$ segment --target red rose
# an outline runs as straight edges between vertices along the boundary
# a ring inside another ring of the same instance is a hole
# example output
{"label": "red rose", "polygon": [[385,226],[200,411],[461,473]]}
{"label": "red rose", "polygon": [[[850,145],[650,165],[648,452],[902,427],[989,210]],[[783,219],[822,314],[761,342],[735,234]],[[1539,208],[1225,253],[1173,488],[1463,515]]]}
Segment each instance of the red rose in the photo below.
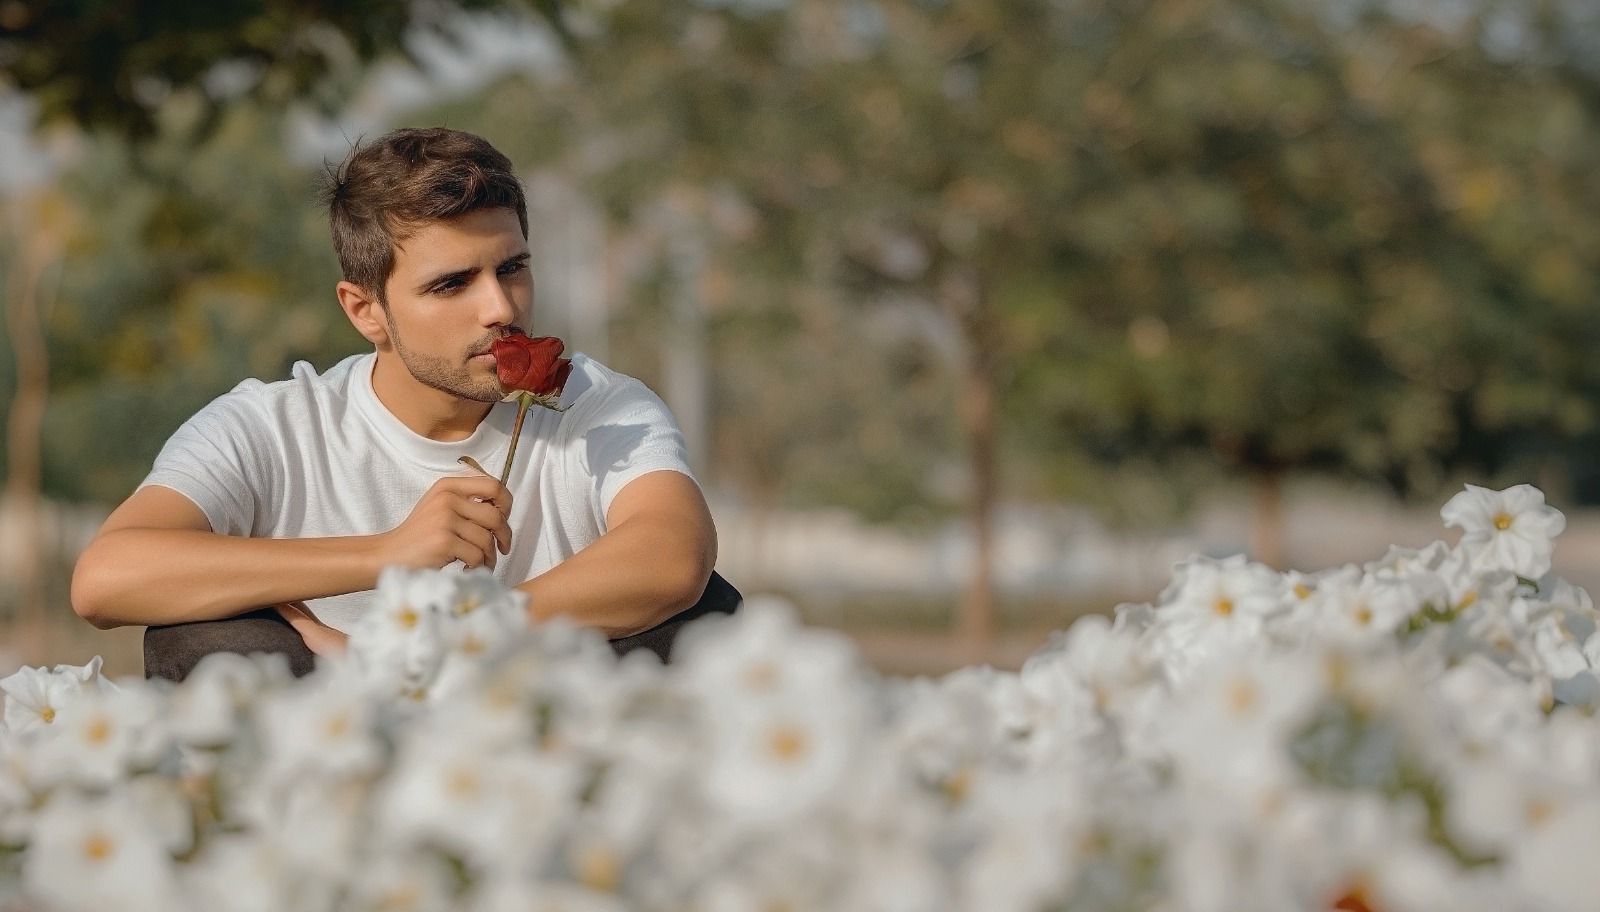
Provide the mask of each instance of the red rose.
{"label": "red rose", "polygon": [[571,359],[559,357],[564,350],[564,343],[557,337],[545,337],[531,338],[520,333],[514,333],[493,341],[491,349],[496,361],[497,380],[506,391],[524,390],[541,397],[553,397],[559,395],[572,369]]}

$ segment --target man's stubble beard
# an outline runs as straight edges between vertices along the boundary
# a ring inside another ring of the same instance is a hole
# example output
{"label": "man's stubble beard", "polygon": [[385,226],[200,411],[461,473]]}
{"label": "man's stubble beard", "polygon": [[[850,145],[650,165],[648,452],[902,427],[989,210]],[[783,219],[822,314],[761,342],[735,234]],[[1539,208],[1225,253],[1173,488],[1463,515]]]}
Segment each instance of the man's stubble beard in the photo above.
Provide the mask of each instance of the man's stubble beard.
{"label": "man's stubble beard", "polygon": [[504,396],[496,377],[478,378],[473,376],[465,358],[461,363],[453,363],[446,358],[419,354],[408,350],[402,342],[392,318],[386,307],[385,315],[391,342],[404,367],[419,382],[431,388],[465,399],[481,402],[499,402]]}

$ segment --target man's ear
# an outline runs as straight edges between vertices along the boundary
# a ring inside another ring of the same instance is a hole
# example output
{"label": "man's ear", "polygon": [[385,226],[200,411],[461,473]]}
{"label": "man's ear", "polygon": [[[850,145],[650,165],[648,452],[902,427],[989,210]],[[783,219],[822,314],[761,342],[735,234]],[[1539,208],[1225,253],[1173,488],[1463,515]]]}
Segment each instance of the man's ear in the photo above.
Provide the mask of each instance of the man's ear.
{"label": "man's ear", "polygon": [[353,326],[368,341],[381,348],[389,344],[389,336],[384,305],[365,289],[349,281],[342,280],[336,286],[336,296],[342,309]]}

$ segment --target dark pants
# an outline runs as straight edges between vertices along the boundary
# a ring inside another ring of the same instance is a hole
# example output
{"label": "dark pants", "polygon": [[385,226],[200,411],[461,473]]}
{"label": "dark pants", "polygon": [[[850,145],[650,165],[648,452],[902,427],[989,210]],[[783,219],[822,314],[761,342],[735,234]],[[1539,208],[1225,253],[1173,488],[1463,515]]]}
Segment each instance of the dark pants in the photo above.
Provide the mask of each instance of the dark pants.
{"label": "dark pants", "polygon": [[[183,681],[204,656],[215,652],[284,654],[288,659],[290,670],[297,677],[308,674],[314,668],[314,656],[297,632],[274,609],[266,608],[221,620],[148,627],[144,637],[145,677]],[[699,602],[652,629],[609,641],[619,657],[636,649],[649,649],[664,662],[670,661],[673,645],[680,630],[689,622],[712,613],[732,614],[743,600],[740,592],[714,571]]]}

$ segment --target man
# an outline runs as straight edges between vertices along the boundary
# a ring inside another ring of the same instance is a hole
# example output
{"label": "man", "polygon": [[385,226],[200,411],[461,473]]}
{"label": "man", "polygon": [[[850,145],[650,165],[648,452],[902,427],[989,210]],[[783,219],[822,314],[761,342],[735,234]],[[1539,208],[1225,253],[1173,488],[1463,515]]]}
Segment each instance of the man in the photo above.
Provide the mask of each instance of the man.
{"label": "man", "polygon": [[[502,400],[490,343],[529,324],[533,302],[525,197],[507,158],[478,136],[445,129],[400,129],[356,150],[328,179],[324,194],[343,278],[334,289],[340,307],[374,352],[348,357],[321,375],[302,362],[288,381],[245,381],[194,416],[168,441],[143,485],[112,513],[78,561],[71,586],[75,612],[100,628],[147,624],[147,673],[179,678],[207,651],[287,651],[298,674],[310,669],[310,655],[342,651],[345,633],[368,607],[381,568],[489,567],[502,582],[525,591],[534,621],[564,613],[622,643],[708,606],[731,611],[739,596],[713,575],[717,537],[703,495],[687,468],[682,435],[660,400],[640,383],[577,354],[560,401],[567,411],[530,410],[507,484],[461,466],[460,455],[498,468],[509,445],[515,405]],[[665,657],[671,636],[646,643]]]}

